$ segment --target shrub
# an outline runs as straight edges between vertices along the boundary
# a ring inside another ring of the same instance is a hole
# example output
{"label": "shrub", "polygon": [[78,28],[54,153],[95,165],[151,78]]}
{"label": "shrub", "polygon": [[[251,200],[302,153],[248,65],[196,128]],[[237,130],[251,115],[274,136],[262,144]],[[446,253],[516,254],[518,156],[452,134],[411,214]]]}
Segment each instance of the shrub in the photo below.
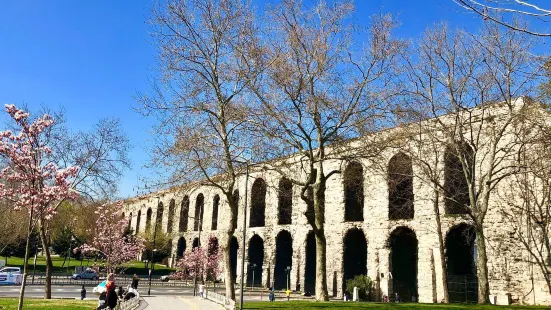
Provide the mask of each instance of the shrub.
{"label": "shrub", "polygon": [[362,301],[372,301],[373,293],[373,281],[368,276],[364,275],[359,275],[351,279],[346,281],[346,291],[351,298],[353,294],[354,287],[358,287],[358,298]]}

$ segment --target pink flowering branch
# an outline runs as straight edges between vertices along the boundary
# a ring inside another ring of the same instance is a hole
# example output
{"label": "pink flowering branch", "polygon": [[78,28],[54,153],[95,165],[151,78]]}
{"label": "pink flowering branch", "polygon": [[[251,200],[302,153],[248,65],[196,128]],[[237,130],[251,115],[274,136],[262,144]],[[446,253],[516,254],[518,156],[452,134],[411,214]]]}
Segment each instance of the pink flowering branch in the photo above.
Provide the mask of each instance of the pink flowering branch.
{"label": "pink flowering branch", "polygon": [[106,262],[106,268],[108,272],[113,272],[124,264],[134,259],[145,249],[144,240],[130,235],[125,235],[128,224],[128,220],[121,217],[119,210],[122,210],[122,203],[119,202],[114,205],[110,205],[104,204],[95,211],[98,216],[95,227],[93,241],[89,244],[85,244],[73,250],[76,253],[79,249],[84,254],[88,254],[92,253],[99,254],[105,258]]}
{"label": "pink flowering branch", "polygon": [[200,247],[195,248],[190,252],[184,253],[184,256],[176,262],[177,271],[173,275],[175,278],[189,280],[193,279],[196,273],[199,279],[215,280],[222,272],[220,264],[221,254],[219,250],[218,245],[214,236],[209,236],[208,250],[206,251]]}

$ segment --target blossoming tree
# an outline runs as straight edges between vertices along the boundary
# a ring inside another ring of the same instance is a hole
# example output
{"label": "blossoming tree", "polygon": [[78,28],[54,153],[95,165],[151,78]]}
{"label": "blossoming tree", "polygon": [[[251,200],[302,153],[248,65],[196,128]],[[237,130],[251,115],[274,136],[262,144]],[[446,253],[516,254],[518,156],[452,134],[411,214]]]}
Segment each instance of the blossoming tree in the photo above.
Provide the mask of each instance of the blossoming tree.
{"label": "blossoming tree", "polygon": [[105,257],[105,268],[107,273],[114,272],[125,263],[134,259],[144,250],[144,242],[141,238],[132,236],[131,234],[126,234],[128,225],[128,220],[121,216],[120,210],[122,210],[122,201],[115,204],[106,204],[99,206],[96,212],[98,215],[95,226],[95,231],[93,239],[90,244],[83,244],[81,247],[74,249],[74,252],[81,250],[83,254],[88,254],[93,253],[100,254]]}
{"label": "blossoming tree", "polygon": [[24,263],[24,269],[20,293],[18,309],[22,309],[28,268],[29,248],[30,237],[38,221],[48,221],[54,216],[57,203],[66,199],[74,199],[78,195],[70,187],[72,179],[78,172],[78,167],[72,166],[61,169],[50,161],[52,150],[47,144],[47,136],[48,130],[54,123],[53,118],[46,114],[34,120],[29,120],[30,114],[18,108],[14,105],[5,105],[5,109],[14,122],[15,126],[19,132],[15,133],[10,130],[0,131],[0,156],[3,168],[0,172],[0,197],[12,205],[17,210],[24,210],[28,212],[27,233],[27,238]]}
{"label": "blossoming tree", "polygon": [[176,266],[177,270],[174,275],[176,278],[183,279],[194,279],[196,274],[198,279],[215,280],[219,277],[222,271],[220,263],[220,259],[222,258],[221,252],[219,249],[217,240],[214,236],[210,236],[209,239],[207,251],[200,247],[195,248],[190,252],[184,253],[183,257],[177,261]]}

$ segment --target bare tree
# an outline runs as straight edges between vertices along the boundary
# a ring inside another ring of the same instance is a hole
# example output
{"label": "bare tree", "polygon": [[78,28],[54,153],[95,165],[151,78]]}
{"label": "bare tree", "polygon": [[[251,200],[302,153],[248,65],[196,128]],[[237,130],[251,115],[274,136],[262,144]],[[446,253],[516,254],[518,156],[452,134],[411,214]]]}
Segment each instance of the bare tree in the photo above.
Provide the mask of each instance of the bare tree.
{"label": "bare tree", "polygon": [[527,111],[522,123],[522,130],[518,132],[519,139],[523,142],[521,152],[517,158],[518,164],[521,169],[518,174],[514,175],[497,194],[500,207],[501,214],[506,220],[507,226],[512,235],[519,241],[521,249],[525,250],[528,254],[526,261],[530,266],[538,268],[547,286],[547,292],[551,295],[551,241],[549,237],[551,233],[551,164],[549,160],[550,136],[551,132],[547,123],[550,113],[538,104],[534,104],[532,109]]}
{"label": "bare tree", "polygon": [[[316,300],[328,300],[325,223],[325,196],[327,180],[342,170],[328,163],[348,161],[354,158],[375,156],[381,150],[375,142],[368,148],[358,147],[351,151],[351,145],[342,142],[375,131],[381,124],[386,112],[384,97],[390,95],[386,87],[390,79],[389,72],[394,63],[394,57],[404,43],[390,36],[396,22],[389,16],[377,16],[372,18],[369,29],[359,32],[349,20],[354,8],[350,1],[327,4],[322,1],[310,7],[300,1],[286,0],[270,9],[268,18],[271,22],[265,29],[265,53],[259,63],[266,65],[262,75],[251,88],[257,99],[254,110],[259,152],[266,159],[289,157],[280,161],[268,161],[261,166],[266,169],[278,172],[300,188],[300,196],[307,206],[305,215],[316,237]],[[365,42],[354,44],[352,40],[355,36],[366,38]],[[371,141],[370,136],[362,139]]]}
{"label": "bare tree", "polygon": [[484,20],[488,20],[516,31],[523,32],[532,35],[544,37],[549,37],[551,34],[548,30],[540,31],[530,29],[528,25],[516,23],[514,19],[530,19],[536,22],[547,23],[551,21],[551,8],[545,8],[538,4],[538,1],[522,0],[452,0],[465,9],[481,16]]}
{"label": "bare tree", "polygon": [[446,151],[444,156],[446,180],[441,188],[445,200],[446,214],[465,214],[473,224],[476,232],[478,291],[478,303],[487,303],[489,294],[488,271],[484,225],[490,199],[498,185],[506,178],[518,172],[518,166],[514,160],[518,153],[520,142],[514,135],[524,106],[529,101],[518,97],[532,95],[539,84],[538,70],[541,62],[529,52],[533,42],[526,34],[509,29],[503,32],[496,25],[488,24],[477,36],[457,31],[451,31],[445,26],[438,26],[428,31],[417,47],[414,60],[407,61],[406,81],[407,88],[403,103],[412,105],[422,113],[426,113],[422,118],[433,120],[424,122],[423,132],[431,133]]}
{"label": "bare tree", "polygon": [[196,0],[188,1],[178,0],[156,8],[152,12],[153,35],[159,50],[160,73],[152,96],[140,96],[141,112],[157,116],[155,149],[151,164],[168,169],[171,175],[169,185],[199,180],[200,184],[210,186],[221,192],[230,206],[230,221],[225,229],[226,237],[222,245],[224,256],[226,287],[226,296],[235,299],[234,280],[231,274],[230,250],[231,240],[237,226],[238,202],[232,197],[239,176],[243,173],[244,162],[250,159],[251,140],[246,137],[246,101],[244,90],[257,74],[257,67],[247,55],[258,53],[252,9],[248,1],[212,0]]}

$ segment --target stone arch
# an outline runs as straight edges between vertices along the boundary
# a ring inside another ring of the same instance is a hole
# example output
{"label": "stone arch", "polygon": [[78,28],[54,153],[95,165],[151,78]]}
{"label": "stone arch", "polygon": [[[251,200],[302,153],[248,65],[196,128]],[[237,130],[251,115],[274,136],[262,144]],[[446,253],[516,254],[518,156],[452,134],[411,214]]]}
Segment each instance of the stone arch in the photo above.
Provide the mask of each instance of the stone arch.
{"label": "stone arch", "polygon": [[139,232],[140,227],[141,215],[141,210],[139,210],[137,216],[137,217],[135,232],[137,235]]}
{"label": "stone arch", "polygon": [[392,231],[388,239],[388,246],[390,249],[390,271],[392,274],[392,293],[398,293],[402,300],[408,301],[412,300],[412,296],[418,296],[418,281],[417,277],[418,263],[418,241],[415,232],[408,227],[400,226]]}
{"label": "stone arch", "polygon": [[122,212],[122,218],[125,219],[126,217],[125,212]]}
{"label": "stone arch", "polygon": [[363,166],[358,162],[350,162],[346,168],[343,175],[344,181],[345,210],[345,221],[363,221],[364,198],[363,181]]}
{"label": "stone arch", "polygon": [[292,202],[293,195],[292,191],[293,189],[293,185],[291,181],[287,178],[283,178],[279,180],[278,203],[278,224],[283,225],[292,224]]}
{"label": "stone arch", "polygon": [[478,298],[478,284],[475,259],[476,253],[475,238],[476,240],[475,230],[473,226],[466,223],[461,223],[450,228],[446,235],[445,243],[446,255],[446,268],[448,276],[448,286],[450,302],[476,302]]}
{"label": "stone arch", "polygon": [[215,195],[213,199],[213,208],[212,215],[211,230],[217,230],[218,216],[219,205],[220,201],[220,197],[219,195]]}
{"label": "stone arch", "polygon": [[265,218],[266,198],[267,186],[265,181],[261,178],[257,178],[254,182],[251,189],[251,202],[250,227],[261,227],[265,226]]}
{"label": "stone arch", "polygon": [[179,232],[183,232],[187,231],[188,227],[189,209],[190,203],[189,196],[185,195],[183,199],[181,205],[180,213],[179,226]]}
{"label": "stone arch", "polygon": [[233,229],[237,229],[238,222],[239,218],[239,198],[240,200],[239,191],[240,190],[236,189],[233,191],[232,198],[234,199],[235,203],[237,206],[237,212],[235,218],[236,219],[234,223],[233,224]]}
{"label": "stone arch", "polygon": [[151,207],[147,209],[146,216],[146,231],[149,231],[151,228],[152,212],[152,211]]}
{"label": "stone arch", "polygon": [[201,231],[202,229],[203,218],[204,210],[204,197],[202,193],[201,193],[197,195],[195,207],[194,220],[194,231]]}
{"label": "stone arch", "polygon": [[155,223],[156,227],[156,229],[162,229],[162,222],[164,210],[164,207],[162,202],[159,202],[158,205],[157,210]]}
{"label": "stone arch", "polygon": [[230,255],[231,275],[234,280],[238,279],[237,278],[237,259],[239,246],[237,238],[234,235],[231,239],[230,248]]}
{"label": "stone arch", "polygon": [[175,200],[173,199],[171,199],[169,205],[169,210],[167,228],[167,233],[172,233],[173,229],[173,221],[175,210]]}
{"label": "stone arch", "polygon": [[198,237],[197,237],[193,239],[192,248],[193,249],[200,247],[201,245],[200,241]]}
{"label": "stone arch", "polygon": [[414,216],[414,211],[413,174],[412,161],[409,156],[401,152],[399,152],[391,158],[388,164],[388,189],[389,211],[389,219],[393,220],[402,219],[412,219]]}
{"label": "stone arch", "polygon": [[351,279],[358,275],[367,275],[367,241],[364,232],[357,228],[353,228],[348,230],[344,238],[343,247],[344,245],[343,258],[344,276],[343,287],[345,285],[346,280]]}
{"label": "stone arch", "polygon": [[215,237],[210,237],[208,241],[208,247],[207,251],[208,255],[212,255],[214,251],[218,250],[219,248],[219,242],[217,238]]}
{"label": "stone arch", "polygon": [[177,252],[176,254],[178,258],[184,257],[182,256],[184,255],[186,248],[186,242],[184,237],[180,237],[178,240],[177,248]]}
{"label": "stone arch", "polygon": [[315,235],[313,231],[309,231],[306,237],[305,259],[304,280],[304,291],[309,292],[313,295],[315,295],[316,289],[316,244]]}
{"label": "stone arch", "polygon": [[274,289],[282,289],[287,288],[287,274],[286,267],[292,267],[292,257],[293,253],[292,242],[292,237],[289,231],[283,230],[279,232],[276,238],[276,257],[274,273]]}
{"label": "stone arch", "polygon": [[[451,146],[446,147],[444,158],[444,179],[445,207],[446,214],[463,214],[467,213],[470,204],[467,177],[471,179],[472,173],[472,163],[474,159],[474,153],[471,147],[465,143],[459,150]],[[458,152],[466,159],[468,167],[463,167],[463,163],[461,161]]]}
{"label": "stone arch", "polygon": [[[249,241],[248,252],[248,263],[249,263],[247,275],[247,282],[251,286],[262,286],[262,279],[264,256],[264,241],[260,236],[255,234]],[[254,284],[253,281],[253,271],[254,273]]]}

